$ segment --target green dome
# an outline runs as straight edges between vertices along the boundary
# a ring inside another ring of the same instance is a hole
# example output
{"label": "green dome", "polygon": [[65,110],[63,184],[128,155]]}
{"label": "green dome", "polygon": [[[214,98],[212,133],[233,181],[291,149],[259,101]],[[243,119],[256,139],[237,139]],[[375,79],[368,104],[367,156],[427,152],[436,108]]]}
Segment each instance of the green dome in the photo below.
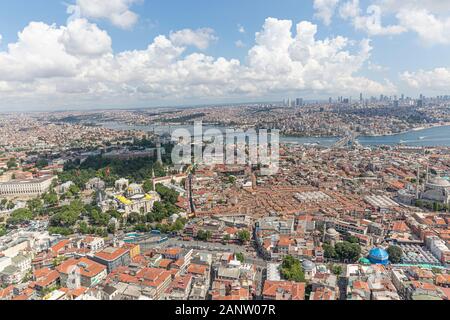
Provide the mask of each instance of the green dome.
{"label": "green dome", "polygon": [[369,265],[371,264],[370,260],[369,260],[366,258],[361,258],[359,261],[360,264]]}

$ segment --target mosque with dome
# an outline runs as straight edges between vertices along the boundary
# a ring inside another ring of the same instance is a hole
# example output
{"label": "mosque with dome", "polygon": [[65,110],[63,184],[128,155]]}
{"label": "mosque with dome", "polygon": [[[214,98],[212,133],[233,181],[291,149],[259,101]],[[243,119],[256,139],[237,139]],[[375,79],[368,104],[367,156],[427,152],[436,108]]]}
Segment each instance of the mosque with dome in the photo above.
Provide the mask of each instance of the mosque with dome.
{"label": "mosque with dome", "polygon": [[446,179],[437,176],[427,180],[424,186],[423,190],[420,194],[420,199],[425,201],[436,202],[441,203],[446,205],[450,204],[450,182]]}
{"label": "mosque with dome", "polygon": [[389,255],[385,249],[377,247],[370,250],[368,257],[368,260],[373,264],[378,264],[385,265],[389,264]]}

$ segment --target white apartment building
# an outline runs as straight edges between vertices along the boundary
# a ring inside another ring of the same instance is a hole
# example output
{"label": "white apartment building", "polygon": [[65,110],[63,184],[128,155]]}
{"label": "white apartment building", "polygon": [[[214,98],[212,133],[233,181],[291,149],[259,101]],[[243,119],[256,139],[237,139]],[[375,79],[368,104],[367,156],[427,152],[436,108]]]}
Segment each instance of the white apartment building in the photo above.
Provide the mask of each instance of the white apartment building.
{"label": "white apartment building", "polygon": [[42,176],[44,177],[34,179],[20,180],[13,180],[6,182],[0,182],[0,196],[11,196],[9,197],[18,196],[35,196],[40,195],[48,191],[52,183],[55,178],[54,176]]}
{"label": "white apartment building", "polygon": [[426,238],[426,244],[427,246],[430,250],[433,255],[443,263],[446,264],[449,262],[450,255],[450,251],[445,242],[438,237],[436,236],[430,236]]}

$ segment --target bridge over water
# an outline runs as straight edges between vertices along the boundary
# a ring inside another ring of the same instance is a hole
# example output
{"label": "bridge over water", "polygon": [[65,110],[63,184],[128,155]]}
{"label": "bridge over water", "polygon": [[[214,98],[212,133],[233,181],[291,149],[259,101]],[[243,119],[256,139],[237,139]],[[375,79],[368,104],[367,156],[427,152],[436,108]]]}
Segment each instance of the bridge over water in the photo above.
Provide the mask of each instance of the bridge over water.
{"label": "bridge over water", "polygon": [[343,148],[354,145],[356,140],[359,135],[358,133],[354,132],[348,132],[345,136],[333,145],[332,148]]}

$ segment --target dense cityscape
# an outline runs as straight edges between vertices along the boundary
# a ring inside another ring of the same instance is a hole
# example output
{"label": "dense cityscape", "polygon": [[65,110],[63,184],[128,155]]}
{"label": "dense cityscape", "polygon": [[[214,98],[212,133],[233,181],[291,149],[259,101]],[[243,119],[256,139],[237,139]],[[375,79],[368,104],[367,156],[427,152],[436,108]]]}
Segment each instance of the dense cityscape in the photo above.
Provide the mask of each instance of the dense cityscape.
{"label": "dense cityscape", "polygon": [[[450,295],[450,217],[450,149],[445,143],[413,146],[403,142],[389,145],[363,145],[357,140],[361,136],[386,136],[409,132],[426,132],[427,128],[449,128],[449,96],[412,98],[380,97],[364,98],[362,93],[358,100],[340,97],[323,102],[298,99],[275,103],[165,109],[120,110],[3,114],[0,121],[0,300],[401,300],[448,300]],[[170,156],[176,143],[170,135],[172,127],[190,127],[195,120],[211,126],[240,129],[259,128],[278,129],[284,137],[335,137],[335,143],[326,146],[320,143],[280,142],[279,171],[273,176],[263,175],[259,164],[175,164]],[[426,141],[426,137],[420,137],[417,142]]]}
{"label": "dense cityscape", "polygon": [[138,313],[147,319],[276,319],[362,317],[376,313],[403,319],[420,308],[436,319],[450,297],[450,1],[438,0],[223,0],[63,0],[4,0],[0,2],[0,304],[2,317],[30,312],[30,316],[129,318]]}

